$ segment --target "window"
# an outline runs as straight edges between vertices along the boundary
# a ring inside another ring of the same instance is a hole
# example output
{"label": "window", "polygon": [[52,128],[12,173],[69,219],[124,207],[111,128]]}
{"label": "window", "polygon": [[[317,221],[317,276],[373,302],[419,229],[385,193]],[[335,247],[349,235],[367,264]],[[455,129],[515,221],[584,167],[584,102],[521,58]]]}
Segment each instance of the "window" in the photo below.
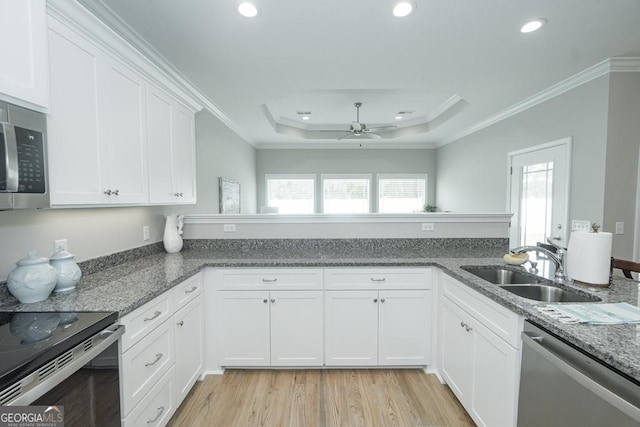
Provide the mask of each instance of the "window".
{"label": "window", "polygon": [[409,213],[422,211],[426,202],[427,174],[378,174],[377,178],[378,188],[378,212],[383,213]]}
{"label": "window", "polygon": [[315,201],[315,175],[311,174],[307,175],[288,174],[286,175],[265,175],[267,207],[278,207],[278,213],[291,214],[305,214],[314,213]]}
{"label": "window", "polygon": [[323,213],[366,213],[370,212],[370,187],[371,175],[363,174],[342,174],[344,175],[322,174]]}

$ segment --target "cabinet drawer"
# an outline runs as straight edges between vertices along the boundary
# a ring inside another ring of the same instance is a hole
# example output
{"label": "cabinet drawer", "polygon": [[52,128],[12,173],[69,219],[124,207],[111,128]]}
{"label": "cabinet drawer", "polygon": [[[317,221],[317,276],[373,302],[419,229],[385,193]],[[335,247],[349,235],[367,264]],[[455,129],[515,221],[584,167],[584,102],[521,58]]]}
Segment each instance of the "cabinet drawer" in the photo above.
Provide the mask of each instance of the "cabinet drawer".
{"label": "cabinet drawer", "polygon": [[176,312],[185,306],[199,295],[202,293],[203,284],[202,275],[198,274],[177,285],[173,289],[174,306],[173,308]]}
{"label": "cabinet drawer", "polygon": [[121,322],[125,327],[125,333],[121,339],[121,353],[127,351],[131,346],[135,344],[151,331],[167,319],[173,314],[171,292],[166,292],[153,300],[145,304],[122,318]]}
{"label": "cabinet drawer", "polygon": [[522,329],[523,318],[519,315],[491,300],[487,297],[460,283],[446,274],[442,274],[443,280],[443,294],[449,298],[458,305],[497,335],[516,349],[520,349],[520,333]]}
{"label": "cabinet drawer", "polygon": [[124,414],[128,414],[144,397],[164,374],[174,365],[174,330],[170,321],[163,323],[121,356],[123,406]]}
{"label": "cabinet drawer", "polygon": [[140,403],[123,422],[123,427],[130,427],[149,426],[153,427],[166,425],[175,411],[174,384],[174,368],[171,368],[151,390],[143,402]]}
{"label": "cabinet drawer", "polygon": [[222,269],[216,271],[216,279],[217,287],[221,289],[243,289],[247,290],[264,289],[322,289],[323,278],[322,269]]}
{"label": "cabinet drawer", "polygon": [[431,289],[432,285],[432,270],[421,268],[340,268],[336,269],[325,269],[325,287],[328,289]]}

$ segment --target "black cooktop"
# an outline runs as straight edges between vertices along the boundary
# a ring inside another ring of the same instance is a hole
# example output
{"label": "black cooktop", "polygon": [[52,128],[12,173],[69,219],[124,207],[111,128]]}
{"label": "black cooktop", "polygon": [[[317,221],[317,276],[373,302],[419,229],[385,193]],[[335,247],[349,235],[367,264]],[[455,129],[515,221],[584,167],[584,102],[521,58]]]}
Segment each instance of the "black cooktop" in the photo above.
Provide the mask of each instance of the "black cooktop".
{"label": "black cooktop", "polygon": [[0,390],[41,367],[41,366],[116,322],[118,318],[117,312],[15,312],[11,313],[0,313]]}

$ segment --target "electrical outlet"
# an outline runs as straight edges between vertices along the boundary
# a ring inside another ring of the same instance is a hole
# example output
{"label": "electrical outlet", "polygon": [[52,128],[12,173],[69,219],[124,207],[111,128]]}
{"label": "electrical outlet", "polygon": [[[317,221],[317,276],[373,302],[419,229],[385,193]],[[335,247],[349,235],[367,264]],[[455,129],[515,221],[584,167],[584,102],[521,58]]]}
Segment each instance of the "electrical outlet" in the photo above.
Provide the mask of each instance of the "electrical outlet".
{"label": "electrical outlet", "polygon": [[615,234],[620,235],[624,234],[624,222],[616,222],[615,225]]}
{"label": "electrical outlet", "polygon": [[224,232],[235,232],[236,230],[236,225],[234,224],[224,224]]}
{"label": "electrical outlet", "polygon": [[148,225],[144,225],[146,226],[143,226],[143,240],[146,241],[150,239],[150,228]]}
{"label": "electrical outlet", "polygon": [[580,220],[572,220],[571,225],[571,231],[584,231],[588,232],[591,231],[591,223],[590,221]]}
{"label": "electrical outlet", "polygon": [[422,223],[421,225],[422,231],[434,231],[435,229],[435,224],[433,223]]}
{"label": "electrical outlet", "polygon": [[68,249],[68,243],[67,239],[60,239],[54,241],[54,252],[61,251],[67,251]]}

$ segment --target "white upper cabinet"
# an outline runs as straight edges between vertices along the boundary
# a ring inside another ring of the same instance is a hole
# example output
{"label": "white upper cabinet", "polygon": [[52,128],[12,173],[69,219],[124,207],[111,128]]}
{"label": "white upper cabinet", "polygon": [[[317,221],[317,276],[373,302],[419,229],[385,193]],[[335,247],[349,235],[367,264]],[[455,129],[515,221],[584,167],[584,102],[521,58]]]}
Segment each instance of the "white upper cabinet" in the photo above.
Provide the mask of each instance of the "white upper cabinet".
{"label": "white upper cabinet", "polygon": [[0,0],[0,49],[2,56],[0,63],[0,97],[16,104],[41,111],[47,111],[49,104],[49,94],[47,60],[47,41],[46,8],[45,0]]}
{"label": "white upper cabinet", "polygon": [[180,90],[168,83],[168,78],[156,69],[150,69],[149,62],[84,10],[70,2],[52,1],[48,17],[49,60],[51,95],[51,106],[48,120],[49,160],[51,203],[53,207],[78,206],[124,206],[158,204],[187,204],[196,202],[195,175],[195,111],[198,107],[187,101],[181,102]]}
{"label": "white upper cabinet", "polygon": [[195,178],[195,155],[194,114],[179,102],[155,86],[149,84],[147,97],[148,119],[149,178],[150,198],[151,204],[184,204],[196,202]]}
{"label": "white upper cabinet", "polygon": [[51,112],[48,118],[49,163],[52,205],[123,205],[148,203],[146,152],[146,97],[145,83],[141,76],[108,56],[95,46],[53,18],[49,18],[49,38],[51,95]]}
{"label": "white upper cabinet", "polygon": [[108,173],[107,188],[103,188],[103,192],[107,194],[111,203],[120,204],[143,204],[148,202],[148,197],[146,143],[146,89],[145,82],[140,75],[114,60],[109,60],[106,67],[107,79],[105,87],[103,123],[107,144],[103,145],[106,168]]}

